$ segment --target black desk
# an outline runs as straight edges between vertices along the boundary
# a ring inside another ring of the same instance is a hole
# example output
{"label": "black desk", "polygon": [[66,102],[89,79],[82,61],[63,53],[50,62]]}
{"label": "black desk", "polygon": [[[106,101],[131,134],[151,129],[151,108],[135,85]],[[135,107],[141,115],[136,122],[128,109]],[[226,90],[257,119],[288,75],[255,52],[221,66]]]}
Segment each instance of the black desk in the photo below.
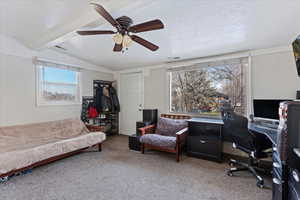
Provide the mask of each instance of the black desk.
{"label": "black desk", "polygon": [[248,128],[251,132],[256,133],[262,134],[268,137],[273,144],[273,145],[277,146],[277,129],[274,129],[262,126],[258,124],[254,123],[249,123]]}
{"label": "black desk", "polygon": [[[223,137],[222,130],[224,123],[222,119],[197,118],[193,118],[189,120],[188,119],[189,133],[187,140],[187,154],[190,156],[200,157],[221,162],[222,160],[223,143],[224,139]],[[255,134],[262,134],[269,138],[275,148],[277,145],[277,129],[268,128],[255,123],[249,123],[248,129]]]}

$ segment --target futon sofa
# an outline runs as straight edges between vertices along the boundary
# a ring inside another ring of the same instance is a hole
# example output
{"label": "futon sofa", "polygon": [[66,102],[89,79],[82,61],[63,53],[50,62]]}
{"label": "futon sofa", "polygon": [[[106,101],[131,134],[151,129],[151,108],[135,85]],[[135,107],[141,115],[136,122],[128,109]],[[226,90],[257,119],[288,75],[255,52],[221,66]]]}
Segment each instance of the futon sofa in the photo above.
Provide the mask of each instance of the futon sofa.
{"label": "futon sofa", "polygon": [[98,150],[101,151],[101,144],[106,138],[105,134],[101,132],[89,132],[88,130],[82,121],[78,119],[67,119],[63,120],[25,125],[5,127],[0,127],[0,178],[7,177],[19,172],[41,165],[72,155],[90,147],[98,145]]}

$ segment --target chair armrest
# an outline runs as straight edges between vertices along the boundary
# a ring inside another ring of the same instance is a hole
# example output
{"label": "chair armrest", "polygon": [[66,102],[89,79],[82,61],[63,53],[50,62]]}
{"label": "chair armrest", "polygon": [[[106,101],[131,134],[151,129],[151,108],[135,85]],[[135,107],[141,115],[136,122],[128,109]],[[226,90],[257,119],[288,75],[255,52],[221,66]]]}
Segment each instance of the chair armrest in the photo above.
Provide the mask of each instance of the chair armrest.
{"label": "chair armrest", "polygon": [[181,143],[181,144],[185,141],[188,134],[188,128],[185,128],[181,130],[176,133],[176,141],[177,143]]}
{"label": "chair armrest", "polygon": [[142,128],[139,128],[140,132],[141,130],[141,135],[149,134],[150,133],[154,133],[155,129],[155,124],[151,124],[153,125],[149,125]]}

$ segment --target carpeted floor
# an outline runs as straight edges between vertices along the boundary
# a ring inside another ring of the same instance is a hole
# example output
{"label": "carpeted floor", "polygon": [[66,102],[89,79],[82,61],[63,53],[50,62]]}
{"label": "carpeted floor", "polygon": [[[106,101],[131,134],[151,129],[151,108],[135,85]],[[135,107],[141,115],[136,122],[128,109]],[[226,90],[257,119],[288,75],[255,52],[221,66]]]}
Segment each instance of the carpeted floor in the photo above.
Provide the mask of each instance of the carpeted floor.
{"label": "carpeted floor", "polygon": [[104,143],[102,153],[90,151],[34,169],[32,173],[13,178],[8,182],[0,185],[0,199],[3,200],[172,200],[271,200],[271,189],[257,189],[255,179],[246,173],[242,173],[240,177],[229,177],[225,174],[228,167],[227,163],[222,164],[184,156],[180,163],[176,163],[174,155],[170,154],[150,151],[143,155],[138,152],[128,150],[128,138],[124,136],[115,136],[110,138]]}

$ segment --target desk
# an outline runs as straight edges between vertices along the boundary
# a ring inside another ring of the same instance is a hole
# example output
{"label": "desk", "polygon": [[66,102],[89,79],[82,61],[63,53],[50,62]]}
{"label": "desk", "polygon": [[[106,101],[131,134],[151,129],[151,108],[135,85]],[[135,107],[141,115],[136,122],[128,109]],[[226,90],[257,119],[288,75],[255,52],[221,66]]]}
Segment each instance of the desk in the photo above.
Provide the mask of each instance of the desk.
{"label": "desk", "polygon": [[255,123],[249,123],[248,128],[251,132],[262,134],[268,137],[270,141],[271,141],[273,145],[277,146],[277,129],[274,129],[262,126]]}
{"label": "desk", "polygon": [[[223,139],[222,130],[224,123],[222,119],[197,118],[193,118],[188,120],[189,134],[187,140],[187,154],[190,156],[198,157],[216,161],[221,162],[222,160],[223,143]],[[248,129],[255,134],[262,134],[268,137],[275,147],[277,144],[277,130],[269,128],[253,123],[249,123]]]}

